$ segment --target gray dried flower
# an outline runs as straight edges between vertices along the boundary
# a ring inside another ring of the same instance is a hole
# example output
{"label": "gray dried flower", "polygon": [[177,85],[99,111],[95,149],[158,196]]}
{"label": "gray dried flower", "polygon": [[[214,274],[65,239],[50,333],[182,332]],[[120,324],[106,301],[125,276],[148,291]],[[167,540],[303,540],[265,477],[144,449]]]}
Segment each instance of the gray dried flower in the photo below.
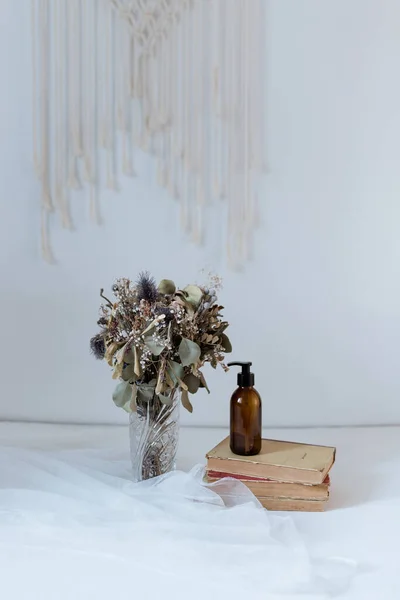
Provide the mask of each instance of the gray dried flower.
{"label": "gray dried flower", "polygon": [[103,333],[99,333],[92,337],[90,341],[90,348],[92,353],[95,357],[96,358],[100,360],[104,358],[106,349],[104,339]]}

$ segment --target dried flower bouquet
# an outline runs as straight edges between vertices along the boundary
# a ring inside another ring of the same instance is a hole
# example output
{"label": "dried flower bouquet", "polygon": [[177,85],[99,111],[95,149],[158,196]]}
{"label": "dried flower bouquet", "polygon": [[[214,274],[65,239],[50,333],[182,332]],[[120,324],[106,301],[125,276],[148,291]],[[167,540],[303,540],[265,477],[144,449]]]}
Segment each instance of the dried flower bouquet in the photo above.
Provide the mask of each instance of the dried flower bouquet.
{"label": "dried flower bouquet", "polygon": [[136,411],[140,406],[150,405],[155,412],[161,407],[171,405],[176,394],[180,391],[183,406],[192,413],[192,406],[188,395],[197,392],[199,388],[209,389],[201,369],[208,361],[214,369],[220,364],[225,371],[224,354],[231,351],[231,344],[225,332],[228,326],[221,313],[223,307],[218,304],[216,292],[220,285],[219,279],[214,277],[211,282],[212,289],[191,284],[182,289],[177,289],[173,281],[164,279],[158,285],[148,272],[140,273],[136,283],[124,278],[118,279],[112,288],[115,297],[114,301],[107,299],[101,289],[101,295],[104,300],[98,322],[100,330],[90,341],[91,349],[96,358],[106,360],[113,370],[113,378],[121,380],[113,394],[114,403],[128,412]]}

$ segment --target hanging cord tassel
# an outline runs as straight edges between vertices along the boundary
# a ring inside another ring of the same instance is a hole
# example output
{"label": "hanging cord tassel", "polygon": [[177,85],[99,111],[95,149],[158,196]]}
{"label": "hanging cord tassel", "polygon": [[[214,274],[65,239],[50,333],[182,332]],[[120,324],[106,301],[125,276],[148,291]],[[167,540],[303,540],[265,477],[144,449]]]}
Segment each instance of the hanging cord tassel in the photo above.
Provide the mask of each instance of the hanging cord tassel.
{"label": "hanging cord tassel", "polygon": [[82,41],[82,15],[81,11],[82,5],[82,0],[68,0],[72,6],[72,19],[74,36],[72,45],[73,59],[72,63],[73,65],[72,79],[73,85],[73,94],[72,101],[74,118],[72,130],[74,154],[77,158],[83,156],[82,131]]}
{"label": "hanging cord tassel", "polygon": [[248,124],[247,119],[246,58],[246,0],[235,0],[236,10],[232,10],[232,17],[230,43],[230,88],[228,98],[232,98],[232,104],[228,107],[229,113],[229,127],[231,140],[229,144],[229,170],[228,175],[229,187],[228,230],[228,259],[230,266],[236,270],[241,269],[243,265],[242,259],[247,235],[245,219],[245,210],[247,194],[246,190],[248,184],[246,170],[247,154],[246,143]]}
{"label": "hanging cord tassel", "polygon": [[38,28],[42,25],[42,20],[38,26],[38,4],[37,0],[32,0],[31,9],[31,14],[32,56],[32,101],[33,151],[33,157],[34,167],[38,178],[42,179],[42,166],[40,163],[39,155],[40,153],[38,135],[38,52]]}
{"label": "hanging cord tassel", "polygon": [[41,167],[42,197],[41,237],[42,255],[45,260],[49,263],[55,262],[54,260],[48,235],[48,224],[49,212],[53,210],[53,206],[50,194],[49,163],[49,154],[48,150],[49,142],[49,99],[50,95],[49,78],[49,19],[50,17],[48,0],[40,0],[39,11],[41,53],[40,57],[41,73],[41,156],[40,163]]}
{"label": "hanging cord tassel", "polygon": [[160,56],[158,78],[158,125],[159,153],[157,168],[157,180],[160,187],[167,187],[168,183],[167,156],[166,158],[167,150],[168,133],[167,98],[167,74],[170,70],[169,58],[168,54],[169,50],[169,43],[165,33],[160,33],[159,40]]}
{"label": "hanging cord tassel", "polygon": [[82,0],[82,29],[84,32],[82,43],[82,91],[83,117],[82,130],[84,165],[84,180],[90,184],[93,180],[93,122],[95,110],[94,100],[93,100],[95,89],[95,65],[91,57],[95,57],[95,42],[93,34],[93,30],[94,16],[92,12],[93,7],[91,0]]}
{"label": "hanging cord tassel", "polygon": [[75,0],[68,0],[66,5],[67,9],[67,18],[66,22],[68,46],[68,79],[67,83],[68,87],[68,128],[69,132],[68,141],[68,184],[70,188],[77,189],[81,187],[80,181],[78,176],[76,160],[79,132],[79,127],[77,124],[77,117],[75,104],[77,92],[75,88],[76,78],[76,50],[75,46],[76,42],[75,36],[77,35],[76,28]]}
{"label": "hanging cord tassel", "polygon": [[122,82],[123,100],[123,104],[122,108],[123,112],[122,118],[123,132],[123,173],[127,176],[131,177],[134,176],[133,161],[132,138],[132,122],[131,99],[131,83],[130,79],[131,75],[131,37],[128,23],[124,22],[122,24],[124,36],[123,53],[123,78]]}
{"label": "hanging cord tassel", "polygon": [[53,17],[54,37],[53,41],[54,55],[54,91],[55,137],[54,151],[55,161],[55,196],[63,227],[69,229],[73,228],[66,195],[65,168],[66,164],[65,123],[65,81],[66,77],[65,68],[66,63],[65,42],[65,5],[63,0],[55,0],[53,7]]}
{"label": "hanging cord tassel", "polygon": [[106,150],[106,166],[107,170],[106,187],[109,189],[118,190],[116,179],[115,166],[115,146],[114,123],[114,80],[113,75],[115,72],[116,58],[114,54],[115,28],[115,16],[110,4],[107,1],[104,14],[105,20],[106,36],[105,49],[106,47],[105,68],[105,79],[104,83],[105,89],[105,104],[104,143]]}
{"label": "hanging cord tassel", "polygon": [[220,197],[229,199],[230,189],[230,157],[232,149],[229,145],[233,140],[231,137],[231,119],[229,102],[233,100],[229,93],[234,93],[231,89],[232,69],[234,69],[234,43],[232,43],[232,30],[236,7],[232,11],[232,6],[228,7],[228,0],[222,0],[222,7],[223,13],[221,19],[224,24],[224,43],[222,56],[221,60],[224,67],[220,75],[221,85],[221,106],[220,115],[221,139],[220,143],[221,153],[220,159],[221,167],[220,192]]}
{"label": "hanging cord tassel", "polygon": [[218,122],[216,128],[218,134],[217,147],[217,179],[215,183],[215,193],[216,197],[222,200],[227,196],[227,158],[228,154],[226,145],[227,117],[226,103],[227,99],[227,86],[228,82],[227,75],[229,62],[228,53],[228,46],[229,40],[226,23],[229,22],[226,0],[220,0],[219,5],[219,21],[220,27],[217,34],[219,39],[218,58],[217,85],[218,96],[217,115]]}
{"label": "hanging cord tassel", "polygon": [[[265,49],[262,42],[264,38],[264,31],[263,27],[265,23],[263,0],[257,0],[252,6],[252,10],[248,10],[248,16],[247,20],[249,41],[247,63],[249,71],[249,138],[248,142],[249,154],[249,161],[248,168],[250,172],[250,185],[248,201],[248,207],[246,216],[248,231],[253,232],[260,222],[261,217],[258,208],[258,200],[256,187],[259,179],[265,170],[264,141],[264,107],[265,103],[263,94],[264,78],[259,75],[264,72],[265,58]],[[252,252],[252,246],[249,242],[246,254],[245,261],[250,260]],[[249,234],[247,239],[251,240],[253,236]]]}
{"label": "hanging cord tassel", "polygon": [[83,140],[85,179],[89,185],[89,215],[92,222],[96,224],[101,224],[98,197],[97,164],[97,139],[98,135],[97,128],[98,114],[99,110],[96,103],[98,95],[98,84],[97,80],[98,74],[98,39],[97,35],[99,12],[98,4],[88,0],[83,0],[82,10],[84,38],[82,42],[83,50],[83,78],[82,82],[83,104],[83,111],[84,119],[82,132]]}
{"label": "hanging cord tassel", "polygon": [[180,162],[181,175],[182,179],[180,197],[181,209],[180,213],[181,219],[181,225],[186,232],[190,232],[190,215],[188,201],[190,188],[189,165],[189,141],[188,143],[189,132],[190,112],[189,114],[190,93],[189,89],[190,87],[188,74],[190,69],[190,24],[191,18],[190,11],[188,10],[183,14],[181,23],[182,31],[182,74],[181,78],[182,86],[182,140]]}
{"label": "hanging cord tassel", "polygon": [[235,104],[230,105],[229,101],[233,103],[237,102],[238,97],[234,86],[235,74],[237,69],[235,36],[237,35],[236,26],[236,20],[237,0],[232,0],[232,4],[235,3],[234,7],[230,9],[225,3],[226,34],[226,60],[225,83],[223,113],[225,120],[226,138],[222,140],[226,148],[227,155],[226,160],[227,165],[226,170],[226,189],[228,205],[228,218],[226,235],[227,237],[227,253],[228,265],[232,268],[235,266],[234,249],[236,241],[235,237],[232,233],[232,228],[234,221],[234,204],[235,196],[236,174],[234,160],[234,153],[236,149],[237,140],[235,138]]}
{"label": "hanging cord tassel", "polygon": [[106,173],[106,187],[109,189],[113,187],[114,183],[112,175],[112,161],[110,157],[109,145],[110,141],[109,127],[110,101],[110,92],[111,52],[110,13],[108,0],[103,0],[96,3],[97,13],[97,45],[98,49],[97,72],[97,89],[99,104],[99,117],[97,123],[97,135],[101,148],[105,150]]}
{"label": "hanging cord tassel", "polygon": [[175,79],[171,79],[169,88],[170,90],[170,109],[171,131],[170,164],[171,177],[169,184],[169,191],[174,199],[179,199],[179,191],[181,186],[180,175],[180,161],[182,133],[181,98],[178,94],[178,90],[177,81],[181,80],[182,72],[182,59],[180,51],[182,40],[182,27],[179,21],[179,16],[178,11],[174,10],[172,15],[171,46],[171,70],[175,75]]}
{"label": "hanging cord tassel", "polygon": [[194,30],[193,32],[194,20],[193,18],[194,10],[193,8],[187,11],[186,30],[185,42],[186,42],[184,57],[185,61],[184,68],[185,68],[183,84],[185,88],[185,101],[184,112],[185,116],[184,127],[184,141],[183,158],[185,167],[188,171],[191,167],[191,121],[192,96],[191,75],[191,69],[193,58],[193,52]]}
{"label": "hanging cord tassel", "polygon": [[[254,98],[253,102],[255,109],[253,113],[253,131],[254,143],[253,162],[256,169],[262,174],[267,171],[267,160],[265,154],[265,115],[264,117],[266,103],[265,94],[265,79],[263,76],[266,67],[265,62],[266,49],[264,42],[265,6],[263,0],[257,0],[253,13],[254,27],[251,29],[255,31],[254,42],[254,55],[252,60],[253,68],[253,90]],[[256,73],[254,66],[257,59],[258,68]]]}
{"label": "hanging cord tassel", "polygon": [[239,220],[236,226],[241,227],[241,239],[240,256],[239,260],[243,263],[248,259],[249,253],[249,241],[251,238],[251,231],[253,219],[253,208],[251,199],[250,178],[250,171],[251,167],[250,162],[251,157],[250,150],[250,129],[249,124],[250,120],[249,107],[249,97],[250,89],[249,68],[250,64],[249,49],[250,42],[248,0],[242,0],[242,29],[243,45],[242,49],[243,89],[243,147],[244,151],[243,162],[243,198],[242,207],[243,215],[237,215],[243,219],[242,225]]}
{"label": "hanging cord tassel", "polygon": [[49,161],[49,101],[50,90],[49,85],[49,11],[48,0],[41,0],[41,21],[42,25],[41,38],[41,149],[42,155],[40,163],[42,167],[41,169],[42,183],[42,202],[47,211],[53,211],[53,206],[50,192]]}
{"label": "hanging cord tassel", "polygon": [[48,211],[44,208],[42,208],[41,215],[41,250],[42,256],[45,261],[50,264],[55,264],[55,261],[50,242],[48,228],[49,230],[49,215]]}
{"label": "hanging cord tassel", "polygon": [[162,89],[161,110],[162,116],[161,120],[162,126],[162,160],[163,164],[162,185],[169,191],[173,177],[169,158],[172,152],[171,141],[171,109],[170,104],[171,94],[170,96],[171,80],[170,73],[173,72],[172,61],[172,46],[171,33],[172,23],[171,21],[168,34],[164,34],[164,66],[162,72]]}
{"label": "hanging cord tassel", "polygon": [[124,52],[125,54],[124,41],[124,21],[120,19],[115,19],[115,25],[114,30],[115,38],[114,42],[115,46],[115,54],[116,58],[113,71],[115,84],[115,101],[114,105],[115,109],[115,122],[117,130],[122,132],[124,129],[124,63],[125,59]]}
{"label": "hanging cord tassel", "polygon": [[212,25],[207,17],[208,13],[206,3],[200,2],[195,16],[196,29],[195,38],[197,42],[194,48],[194,60],[198,62],[196,72],[200,74],[196,78],[197,83],[193,100],[194,104],[195,126],[196,135],[193,135],[195,144],[194,165],[196,173],[195,206],[192,237],[194,243],[199,244],[203,242],[204,233],[205,189],[211,189],[210,180],[212,173],[212,162],[205,152],[205,142],[204,138],[206,134],[205,120],[207,113],[211,119],[211,107],[212,73],[212,61],[210,61],[210,53],[202,53],[202,44]]}
{"label": "hanging cord tassel", "polygon": [[150,73],[151,63],[150,56],[142,51],[142,52],[139,58],[139,65],[140,79],[142,86],[141,118],[141,126],[140,147],[145,152],[149,152],[151,146],[150,135],[150,131],[149,127],[151,110],[150,105]]}
{"label": "hanging cord tassel", "polygon": [[130,143],[131,149],[131,163],[132,175],[136,176],[135,167],[135,146],[139,146],[139,134],[140,130],[139,123],[140,118],[138,92],[139,92],[139,88],[137,76],[137,51],[136,44],[132,28],[130,28],[130,70],[131,74],[130,79],[131,84],[130,87],[131,101],[129,106],[130,108],[131,130],[131,139]]}
{"label": "hanging cord tassel", "polygon": [[175,148],[178,123],[176,115],[177,110],[176,87],[176,81],[179,75],[178,62],[178,40],[177,19],[175,11],[172,8],[171,13],[170,38],[168,46],[169,48],[169,58],[170,72],[175,74],[175,80],[166,72],[167,82],[167,102],[168,124],[169,133],[166,154],[168,176],[167,187],[168,191],[172,197],[176,199],[178,194],[177,190],[176,171],[176,157]]}
{"label": "hanging cord tassel", "polygon": [[217,199],[221,197],[222,185],[221,181],[222,175],[222,165],[220,164],[222,159],[221,142],[221,120],[222,116],[221,111],[221,68],[222,56],[225,40],[225,24],[223,21],[223,1],[222,0],[212,4],[213,11],[213,36],[212,41],[213,45],[212,84],[212,105],[210,113],[211,117],[213,138],[213,156],[212,173],[211,177],[213,178],[212,191]]}
{"label": "hanging cord tassel", "polygon": [[[90,217],[97,221],[98,146],[104,148],[107,187],[117,189],[117,150],[121,149],[121,166],[124,174],[132,174],[132,147],[141,135],[142,148],[156,155],[158,180],[173,195],[180,196],[180,215],[182,226],[197,244],[203,240],[207,199],[227,195],[227,252],[231,266],[240,267],[250,256],[250,241],[257,216],[257,200],[255,192],[255,176],[263,165],[263,84],[258,71],[258,60],[263,58],[261,25],[264,0],[215,0],[212,4],[203,0],[32,0],[33,120],[33,158],[42,186],[42,251],[51,260],[47,228],[49,211],[53,208],[53,199],[65,227],[71,226],[67,197],[67,186],[80,187],[80,177],[90,185]],[[50,16],[55,29],[50,31]]]}

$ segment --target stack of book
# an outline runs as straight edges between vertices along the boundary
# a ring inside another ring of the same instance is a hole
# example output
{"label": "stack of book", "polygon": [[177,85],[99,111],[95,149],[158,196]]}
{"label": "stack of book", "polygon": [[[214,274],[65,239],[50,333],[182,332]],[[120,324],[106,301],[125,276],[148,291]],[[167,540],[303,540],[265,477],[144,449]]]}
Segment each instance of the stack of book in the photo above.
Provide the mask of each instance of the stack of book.
{"label": "stack of book", "polygon": [[316,512],[324,510],[328,501],[330,484],[329,472],[335,460],[335,448],[274,440],[263,439],[261,452],[254,456],[241,456],[233,454],[230,449],[229,436],[206,455],[207,463],[205,481],[211,483],[225,477],[232,477],[241,481],[251,490],[266,509],[278,511],[305,511]]}

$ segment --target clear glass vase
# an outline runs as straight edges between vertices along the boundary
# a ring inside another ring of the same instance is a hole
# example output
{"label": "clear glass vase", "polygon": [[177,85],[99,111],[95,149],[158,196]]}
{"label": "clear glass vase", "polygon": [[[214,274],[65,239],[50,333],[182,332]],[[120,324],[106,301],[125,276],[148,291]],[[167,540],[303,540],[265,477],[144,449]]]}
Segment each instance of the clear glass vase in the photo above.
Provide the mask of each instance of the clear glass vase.
{"label": "clear glass vase", "polygon": [[135,412],[130,413],[129,419],[130,441],[130,451],[133,470],[133,477],[136,482],[159,476],[175,469],[176,463],[176,456],[179,438],[180,390],[174,390],[173,399],[170,405],[163,404],[156,395],[150,401],[139,404]]}

